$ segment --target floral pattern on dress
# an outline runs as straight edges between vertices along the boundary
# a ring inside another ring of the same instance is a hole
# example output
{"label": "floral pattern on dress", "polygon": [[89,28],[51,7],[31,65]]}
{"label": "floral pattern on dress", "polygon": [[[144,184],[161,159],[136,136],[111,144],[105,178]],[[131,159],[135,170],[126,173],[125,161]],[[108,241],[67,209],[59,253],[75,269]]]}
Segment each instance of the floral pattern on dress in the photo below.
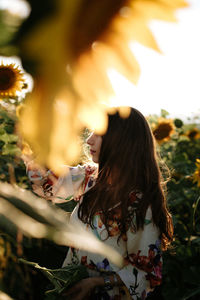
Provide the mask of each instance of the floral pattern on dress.
{"label": "floral pattern on dress", "polygon": [[140,300],[144,300],[154,287],[160,284],[162,279],[162,258],[161,254],[158,228],[153,224],[151,208],[147,208],[143,229],[136,230],[136,216],[135,212],[137,208],[137,204],[142,198],[142,194],[138,192],[130,192],[129,197],[127,222],[126,231],[119,240],[120,230],[119,226],[121,216],[120,205],[116,205],[111,211],[109,218],[109,230],[107,231],[103,222],[103,217],[101,212],[96,213],[93,219],[94,228],[91,228],[88,224],[84,224],[79,220],[77,215],[79,204],[83,194],[94,185],[97,173],[96,167],[86,166],[76,166],[78,167],[68,168],[68,172],[61,179],[54,176],[52,181],[48,180],[50,173],[43,177],[36,171],[28,174],[33,175],[31,178],[32,180],[35,172],[36,179],[33,183],[38,186],[38,191],[42,194],[48,193],[57,199],[68,199],[71,197],[77,200],[77,205],[71,215],[71,220],[75,219],[83,226],[100,240],[117,250],[124,258],[125,263],[123,268],[119,268],[106,258],[98,254],[79,249],[70,248],[64,261],[63,266],[70,264],[83,264],[87,266],[90,271],[90,276],[96,276],[102,272],[114,272],[119,275],[125,286],[115,287],[109,291],[102,289],[95,294],[95,299],[103,300],[125,300],[129,299]]}
{"label": "floral pattern on dress", "polygon": [[[101,261],[96,264],[91,260],[88,263],[87,256],[82,256],[81,259],[81,264],[87,267],[88,269],[89,270],[93,272],[94,271],[99,272],[94,274],[100,274],[104,273],[111,274],[113,273],[113,270],[107,258],[105,258]],[[119,290],[119,294],[112,295],[114,296],[109,295],[108,291],[107,291],[101,287],[102,288],[96,288],[95,293],[95,299],[104,300],[121,300],[122,298],[125,294],[124,288],[122,286]]]}
{"label": "floral pattern on dress", "polygon": [[[136,291],[138,286],[137,284],[137,280],[138,270],[146,271],[144,272],[147,274],[145,277],[150,283],[150,288],[155,288],[155,286],[157,286],[161,284],[162,278],[162,266],[161,255],[160,244],[160,240],[157,240],[155,244],[150,244],[149,247],[148,256],[140,255],[141,251],[142,250],[138,250],[137,254],[131,253],[133,254],[129,254],[127,260],[126,258],[127,264],[132,263],[130,264],[137,268],[133,268],[133,273],[135,277],[135,284],[130,286],[129,290],[131,295],[138,297],[135,299],[139,299],[137,291]],[[145,299],[146,295],[143,291],[143,296],[140,298]]]}

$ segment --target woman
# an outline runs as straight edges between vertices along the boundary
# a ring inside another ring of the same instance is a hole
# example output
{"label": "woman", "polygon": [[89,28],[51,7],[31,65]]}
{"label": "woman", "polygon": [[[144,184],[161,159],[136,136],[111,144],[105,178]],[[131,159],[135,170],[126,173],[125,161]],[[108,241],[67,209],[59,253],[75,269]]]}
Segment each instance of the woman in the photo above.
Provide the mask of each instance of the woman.
{"label": "woman", "polygon": [[[97,254],[77,249],[70,248],[63,265],[74,263],[84,264],[88,268],[90,277],[82,280],[65,293],[71,296],[73,300],[89,299],[89,296],[93,299],[145,299],[148,293],[156,286],[160,285],[162,276],[161,271],[162,266],[161,249],[165,250],[172,240],[173,231],[172,220],[166,205],[161,174],[157,162],[153,137],[147,121],[141,113],[132,107],[129,117],[125,119],[121,118],[118,113],[109,116],[108,130],[105,135],[100,136],[93,133],[87,140],[93,161],[98,164],[98,169],[87,166],[71,168],[70,174],[57,183],[57,192],[61,186],[65,186],[66,190],[72,186],[73,194],[79,201],[71,216],[71,222],[75,219],[82,223],[100,239],[105,243],[115,248],[124,258],[124,267],[120,269],[106,258]],[[71,181],[69,185],[69,176]]]}

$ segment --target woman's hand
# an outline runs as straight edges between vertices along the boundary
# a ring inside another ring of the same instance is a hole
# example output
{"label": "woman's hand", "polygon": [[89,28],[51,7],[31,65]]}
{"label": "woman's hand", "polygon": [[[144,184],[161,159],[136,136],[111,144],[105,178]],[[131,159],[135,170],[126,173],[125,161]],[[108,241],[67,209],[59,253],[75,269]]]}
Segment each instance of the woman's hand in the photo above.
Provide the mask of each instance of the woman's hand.
{"label": "woman's hand", "polygon": [[92,292],[96,286],[102,285],[103,281],[102,283],[103,278],[99,277],[89,277],[91,278],[87,278],[80,281],[71,288],[62,294],[64,297],[62,298],[69,296],[74,298],[71,299],[76,300],[80,300],[89,299],[90,296]]}

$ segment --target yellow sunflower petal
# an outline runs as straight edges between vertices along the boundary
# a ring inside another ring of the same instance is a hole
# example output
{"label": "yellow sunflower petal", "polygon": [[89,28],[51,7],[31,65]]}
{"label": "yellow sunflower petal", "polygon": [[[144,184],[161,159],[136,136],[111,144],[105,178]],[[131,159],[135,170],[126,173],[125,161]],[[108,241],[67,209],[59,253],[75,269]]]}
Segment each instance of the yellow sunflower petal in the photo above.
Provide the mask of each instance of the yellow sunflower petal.
{"label": "yellow sunflower petal", "polygon": [[[147,46],[159,51],[158,45],[148,27],[149,20],[154,19],[169,21],[175,21],[174,10],[186,6],[185,2],[181,0],[100,0],[87,1],[83,0],[76,1],[56,0],[57,9],[53,15],[43,20],[29,32],[21,43],[21,51],[27,59],[34,59],[37,63],[37,73],[34,91],[28,103],[29,107],[23,115],[21,127],[28,142],[32,142],[39,156],[40,161],[52,166],[64,163],[71,163],[79,153],[77,138],[84,126],[95,127],[98,132],[105,132],[107,125],[107,121],[105,103],[109,103],[109,99],[114,93],[107,74],[108,69],[114,69],[125,76],[128,80],[137,83],[140,72],[140,68],[129,47],[132,41],[137,41]],[[60,99],[60,105],[67,108],[58,109],[58,99]],[[127,113],[123,109],[119,111],[122,115]]]}
{"label": "yellow sunflower petal", "polygon": [[200,159],[196,159],[196,167],[197,167],[193,175],[193,182],[198,184],[197,185],[199,188],[200,186]]}

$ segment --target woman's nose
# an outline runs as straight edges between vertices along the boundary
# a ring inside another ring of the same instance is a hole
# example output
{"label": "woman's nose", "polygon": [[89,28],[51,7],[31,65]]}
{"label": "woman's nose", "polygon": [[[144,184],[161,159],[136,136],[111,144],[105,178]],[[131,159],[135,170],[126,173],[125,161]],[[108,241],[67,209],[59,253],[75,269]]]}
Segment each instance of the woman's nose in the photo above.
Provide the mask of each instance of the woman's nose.
{"label": "woman's nose", "polygon": [[88,145],[93,145],[94,143],[94,133],[92,133],[87,139],[86,141]]}

